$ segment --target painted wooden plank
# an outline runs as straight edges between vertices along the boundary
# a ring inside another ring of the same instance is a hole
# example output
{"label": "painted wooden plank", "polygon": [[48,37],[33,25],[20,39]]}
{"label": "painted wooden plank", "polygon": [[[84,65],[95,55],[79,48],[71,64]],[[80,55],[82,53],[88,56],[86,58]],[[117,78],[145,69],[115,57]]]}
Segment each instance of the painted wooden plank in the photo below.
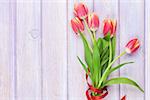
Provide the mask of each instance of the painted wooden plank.
{"label": "painted wooden plank", "polygon": [[[131,55],[125,55],[125,56],[121,58],[120,62],[132,61],[136,62],[135,63],[131,65],[127,65],[127,66],[121,69],[121,76],[123,76],[128,77],[133,79],[140,84],[140,86],[144,88],[144,1],[142,0],[120,0],[120,48],[121,52],[123,52],[125,48],[124,48],[127,42],[131,39],[135,37],[139,38],[140,42],[141,42],[141,46],[140,48],[135,54]],[[120,88],[121,93],[121,96],[126,95],[128,100],[144,100],[144,94],[140,91],[133,87],[128,85],[121,85],[121,90]]]}
{"label": "painted wooden plank", "polygon": [[41,15],[40,7],[40,0],[30,0],[22,2],[22,0],[17,0],[16,3],[17,3],[16,14],[16,18],[17,24],[16,22],[17,27],[16,31],[16,39],[17,65],[17,72],[16,70],[17,76],[17,99],[20,100],[40,100],[41,98],[41,36],[40,38],[41,30],[41,23],[40,19]]}
{"label": "painted wooden plank", "polygon": [[[84,50],[81,38],[79,36],[75,35],[75,34],[72,30],[70,23],[70,21],[74,16],[73,12],[74,6],[74,4],[80,2],[80,0],[68,0],[68,24],[69,22],[68,27],[68,99],[71,100],[86,100],[86,96],[85,93],[88,88],[86,83],[85,74],[84,70],[78,60],[77,57],[78,55],[83,61],[84,59],[84,52],[83,52]],[[83,3],[84,3],[88,6],[89,10],[89,11],[93,11],[93,0],[87,0],[89,1],[84,0]],[[88,34],[84,34],[87,36],[88,36]],[[88,39],[89,41],[89,36]],[[86,31],[85,33],[87,33]]]}
{"label": "painted wooden plank", "polygon": [[11,89],[10,87],[11,91],[10,89],[11,94],[10,96],[11,100],[15,100],[16,98],[16,2],[13,0],[11,1],[9,1],[9,11],[10,9],[9,13],[10,19],[9,18],[9,23],[10,27],[9,28],[9,32],[11,33],[10,35],[11,41],[10,45],[11,51],[10,58],[11,62],[10,60],[11,64],[10,70],[11,74]]}
{"label": "painted wooden plank", "polygon": [[[103,28],[103,21],[105,18],[109,18],[116,19],[119,24],[118,14],[118,0],[94,0],[94,11],[99,15],[100,19],[100,28],[97,32],[97,36],[100,37],[98,36],[103,36],[102,32]],[[111,86],[107,89],[109,89],[109,94],[106,99],[111,100],[109,99],[114,100],[119,100],[119,85],[115,85],[117,86]],[[119,38],[120,34],[119,36],[119,25],[117,27],[116,38],[117,36],[116,54],[117,56],[119,53],[119,40],[120,42]],[[119,75],[119,71],[114,72],[116,73],[112,73],[112,75],[108,78],[118,77]],[[115,66],[117,64],[119,64],[119,60],[118,62],[115,62],[117,63],[113,65]]]}
{"label": "painted wooden plank", "polygon": [[149,100],[150,96],[150,66],[149,68],[150,64],[150,44],[149,46],[150,40],[150,33],[149,35],[150,31],[150,1],[149,0],[145,0],[145,45],[144,43],[145,47],[145,100]]}
{"label": "painted wooden plank", "polygon": [[9,24],[10,19],[9,10],[10,12],[9,7],[9,0],[2,0],[0,4],[0,28],[1,26],[0,33],[0,99],[3,100],[9,100],[11,95],[11,78],[12,80],[11,74],[12,72],[11,67],[14,66],[10,64],[12,64],[12,55],[13,57],[12,49],[14,49],[10,47],[12,47],[11,44],[13,36],[10,33],[10,28],[11,26]]}
{"label": "painted wooden plank", "polygon": [[67,18],[67,13],[66,4],[67,4],[66,0],[57,1],[55,0],[43,0],[42,5],[42,28],[42,40],[43,66],[43,99],[46,100],[67,100]]}

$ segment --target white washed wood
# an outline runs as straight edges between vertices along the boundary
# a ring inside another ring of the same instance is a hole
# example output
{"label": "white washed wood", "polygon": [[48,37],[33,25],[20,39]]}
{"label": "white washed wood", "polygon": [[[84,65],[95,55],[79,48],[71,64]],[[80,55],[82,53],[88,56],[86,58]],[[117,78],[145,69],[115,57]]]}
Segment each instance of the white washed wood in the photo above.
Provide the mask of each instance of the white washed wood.
{"label": "white washed wood", "polygon": [[[101,0],[94,0],[94,10],[98,15],[100,19],[100,27],[97,33],[97,37],[101,36],[99,35],[103,36],[102,32],[103,28],[103,20],[107,18],[110,18],[118,20],[116,21],[119,22],[118,15],[118,0],[109,0],[105,1]],[[118,100],[119,98],[119,85],[114,86],[116,85],[109,87],[109,91],[110,91],[106,99],[111,100],[109,99],[114,100]],[[117,51],[116,54],[117,56],[119,52],[119,33],[120,35],[119,30],[119,25],[117,26],[117,30],[116,37],[117,35],[117,40],[116,44],[117,42],[116,48],[117,46],[116,51]],[[119,77],[119,71],[117,71],[111,75],[110,78],[115,77]],[[118,61],[116,64],[117,64],[120,62]]]}
{"label": "white washed wood", "polygon": [[[80,37],[76,36],[72,30],[70,26],[70,21],[73,16],[73,6],[75,2],[81,0],[68,0],[68,5],[65,0],[64,1],[58,0],[42,0],[43,12],[42,18],[43,22],[41,24],[41,7],[40,0],[31,0],[25,1],[21,0],[17,0],[17,5],[9,0],[0,0],[0,24],[1,28],[0,33],[0,88],[0,100],[15,100],[13,96],[17,95],[18,100],[41,100],[41,96],[43,96],[43,100],[67,100],[67,91],[68,93],[68,100],[82,100],[86,99],[85,92],[87,88],[86,85],[85,77],[83,77],[85,73],[82,67],[78,61],[76,57],[77,55],[84,59],[83,54],[83,45]],[[121,69],[121,75],[133,78],[144,88],[144,45],[147,47],[146,52],[146,61],[145,76],[146,81],[145,85],[145,100],[149,100],[150,90],[149,86],[150,82],[149,77],[149,56],[150,48],[148,42],[150,43],[149,29],[150,17],[149,11],[150,11],[149,4],[150,6],[149,0],[145,0],[146,2],[146,16],[145,25],[146,33],[145,31],[146,40],[145,40],[147,44],[144,44],[144,1],[142,0],[134,0],[130,1],[120,0],[120,23],[121,27],[120,32],[116,32],[120,35],[120,48],[122,52],[125,45],[129,39],[135,36],[139,38],[141,42],[142,46],[138,52],[131,56],[126,56],[121,59],[121,63],[127,60],[135,61],[135,64],[133,64]],[[117,11],[118,7],[117,0],[114,1],[110,0],[106,1],[98,0],[94,0],[94,8],[93,5],[93,0],[88,0],[88,2],[84,0],[84,1],[88,6],[91,11],[94,9],[99,15],[101,21],[104,17],[117,18],[118,20]],[[136,89],[129,86],[121,85],[121,96],[126,94],[128,100],[144,100],[144,96],[141,92]],[[120,99],[119,94],[118,86],[110,87],[110,92],[108,96],[109,100],[116,100]],[[43,25],[43,32],[41,37],[41,25]],[[67,79],[67,63],[68,64],[68,81]],[[17,67],[15,64],[15,60],[17,57]],[[118,71],[113,76],[118,76]],[[15,21],[17,21],[17,27],[15,26]],[[42,62],[41,61],[43,57],[43,65],[41,66]],[[17,16],[15,10],[15,9],[17,7]],[[17,29],[17,33],[15,33],[15,27]],[[17,52],[17,56],[15,56],[15,52]],[[15,72],[16,66],[17,68],[16,74]],[[41,52],[43,55],[41,59]],[[67,87],[67,80],[69,85]],[[68,28],[68,35],[67,32],[67,26]],[[68,9],[68,15],[66,14]],[[41,39],[42,37],[43,43],[42,43]],[[41,43],[44,46],[41,47]],[[17,48],[14,48],[16,44]],[[114,98],[110,98],[111,95]],[[17,79],[17,85],[16,82],[16,77]],[[14,75],[17,74],[17,77]],[[102,21],[101,26],[102,28]]]}
{"label": "white washed wood", "polygon": [[[82,41],[80,37],[75,34],[72,30],[70,22],[70,20],[74,17],[73,12],[74,4],[79,2],[81,0],[68,0],[68,24],[69,22],[68,27],[68,100],[86,100],[86,96],[85,93],[88,88],[87,85],[85,78],[85,74],[84,70],[78,60],[77,57],[78,55],[84,62],[84,52],[83,52],[84,50]],[[86,0],[82,1],[87,5],[90,11],[94,10],[93,9],[93,0],[88,0],[88,3]],[[85,35],[88,36],[88,34]]]}
{"label": "white washed wood", "polygon": [[145,47],[145,100],[149,100],[150,96],[150,44],[149,46],[150,40],[150,1],[149,0],[145,0],[145,45],[144,43]]}
{"label": "white washed wood", "polygon": [[[124,48],[127,42],[131,39],[135,37],[139,38],[140,42],[141,42],[141,46],[140,48],[135,54],[131,55],[125,55],[125,56],[121,58],[120,62],[130,61],[134,61],[135,63],[131,65],[126,65],[126,67],[122,68],[121,69],[121,74],[119,75],[123,76],[128,77],[135,80],[143,89],[144,87],[144,1],[142,0],[120,0],[120,48],[121,52],[124,51]],[[121,85],[121,91],[120,89],[121,96],[126,95],[128,100],[144,100],[144,94],[140,91],[139,90],[128,85]]]}
{"label": "white washed wood", "polygon": [[67,10],[66,6],[67,2],[64,0],[59,1],[51,0],[43,0],[42,5],[42,28],[42,36],[43,62],[43,100],[66,100],[67,98],[67,15]]}
{"label": "white washed wood", "polygon": [[15,4],[14,0],[10,1],[9,2],[9,11],[10,9],[9,14],[9,19],[10,17],[9,22],[9,31],[11,35],[10,34],[11,41],[10,45],[9,45],[11,49],[10,48],[11,54],[9,55],[11,60],[11,62],[10,60],[11,64],[10,66],[12,67],[10,68],[11,74],[11,88],[10,93],[11,91],[11,97],[10,95],[11,100],[15,100],[16,98],[16,2]]}
{"label": "white washed wood", "polygon": [[32,0],[25,2],[26,1],[22,2],[21,0],[17,0],[16,19],[17,23],[16,42],[17,50],[16,48],[17,56],[17,98],[19,100],[40,100],[41,96],[41,48],[40,25],[41,25],[40,20],[40,0]]}
{"label": "white washed wood", "polygon": [[10,21],[9,12],[9,0],[2,0],[0,4],[0,28],[1,26],[0,33],[0,99],[3,100],[9,100],[11,95],[11,77],[12,79],[11,75],[12,73],[10,69],[11,69],[12,65],[11,66],[12,62],[12,57],[13,55],[11,46],[10,46],[12,41],[11,37],[12,35],[10,34],[9,27],[9,19]]}

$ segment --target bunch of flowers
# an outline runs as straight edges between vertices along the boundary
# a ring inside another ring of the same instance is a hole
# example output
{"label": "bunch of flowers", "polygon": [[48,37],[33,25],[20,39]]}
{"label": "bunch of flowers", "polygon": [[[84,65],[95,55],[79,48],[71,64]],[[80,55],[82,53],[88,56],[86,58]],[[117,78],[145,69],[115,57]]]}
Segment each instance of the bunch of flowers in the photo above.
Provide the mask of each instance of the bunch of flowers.
{"label": "bunch of flowers", "polygon": [[[72,28],[73,30],[76,34],[81,36],[83,42],[84,48],[85,63],[78,57],[79,62],[80,62],[84,69],[86,73],[86,77],[87,83],[89,88],[87,89],[86,94],[88,100],[102,100],[108,93],[107,87],[114,84],[128,84],[136,87],[143,92],[143,89],[134,81],[128,78],[124,77],[120,77],[109,79],[108,78],[110,74],[117,70],[125,65],[133,63],[134,62],[128,62],[122,63],[116,66],[112,65],[122,56],[126,54],[131,54],[135,52],[140,46],[139,39],[135,38],[129,41],[125,47],[125,49],[119,56],[115,57],[116,41],[116,33],[117,21],[113,19],[105,19],[103,22],[104,26],[103,27],[103,37],[96,38],[96,31],[98,30],[100,23],[99,18],[96,13],[92,12],[93,13],[89,13],[86,5],[82,3],[79,3],[74,5],[74,13],[75,17],[71,21]],[[84,24],[90,36],[92,42],[90,46],[90,44],[85,36],[84,31]],[[90,78],[91,82],[90,84],[88,81],[88,77]],[[126,98],[124,96],[122,100]]]}

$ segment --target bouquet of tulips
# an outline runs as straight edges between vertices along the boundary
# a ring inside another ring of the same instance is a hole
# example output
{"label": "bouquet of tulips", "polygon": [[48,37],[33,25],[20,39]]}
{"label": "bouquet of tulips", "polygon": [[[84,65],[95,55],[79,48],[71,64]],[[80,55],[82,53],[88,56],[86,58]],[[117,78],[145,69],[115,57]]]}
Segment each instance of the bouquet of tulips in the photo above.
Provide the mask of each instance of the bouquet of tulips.
{"label": "bouquet of tulips", "polygon": [[[128,84],[136,87],[143,92],[143,89],[134,81],[128,78],[123,77],[119,77],[110,79],[108,79],[109,75],[120,68],[127,64],[130,64],[134,62],[126,62],[113,67],[113,65],[120,57],[126,54],[131,54],[135,52],[140,46],[139,39],[135,38],[129,41],[125,47],[125,49],[120,55],[116,57],[115,55],[116,43],[116,31],[117,21],[112,19],[105,19],[104,21],[103,32],[104,36],[97,39],[95,33],[96,35],[96,32],[99,27],[99,18],[96,13],[92,12],[93,13],[88,13],[88,9],[86,5],[82,3],[79,3],[74,5],[74,13],[75,17],[71,21],[72,28],[75,33],[81,36],[83,42],[84,48],[85,63],[78,57],[79,62],[80,62],[84,69],[86,73],[86,77],[87,83],[89,88],[87,89],[86,94],[88,100],[102,100],[108,93],[107,87],[114,84]],[[90,46],[90,44],[85,36],[84,31],[84,24],[90,36],[92,42]],[[88,80],[88,76],[89,77],[91,81],[89,84]]]}

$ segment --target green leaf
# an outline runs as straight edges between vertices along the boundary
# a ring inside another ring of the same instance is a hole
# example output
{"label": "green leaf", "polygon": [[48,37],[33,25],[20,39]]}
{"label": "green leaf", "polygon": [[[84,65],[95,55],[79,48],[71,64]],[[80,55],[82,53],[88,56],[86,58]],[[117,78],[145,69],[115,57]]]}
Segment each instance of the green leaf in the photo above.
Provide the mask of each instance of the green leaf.
{"label": "green leaf", "polygon": [[104,80],[105,81],[110,74],[114,71],[118,69],[127,64],[130,64],[134,62],[127,62],[125,63],[119,64],[119,65],[110,69],[110,70],[106,72]]}
{"label": "green leaf", "polygon": [[100,53],[101,54],[103,50],[107,47],[108,47],[109,44],[108,41],[104,40],[106,39],[100,38],[97,40],[97,43]]}
{"label": "green leaf", "polygon": [[[101,66],[105,66],[103,65],[106,64],[109,60],[109,58],[105,56],[101,63]],[[105,57],[106,57],[106,58],[105,59]]]}
{"label": "green leaf", "polygon": [[112,37],[112,60],[115,56],[116,44],[116,36]]}
{"label": "green leaf", "polygon": [[103,66],[109,59],[109,49],[107,48],[103,50],[101,57],[101,66]]}
{"label": "green leaf", "polygon": [[101,54],[101,58],[105,58],[104,57],[109,55],[109,51],[108,47],[104,49],[103,50]]}
{"label": "green leaf", "polygon": [[106,36],[103,38],[107,41],[109,41],[111,39],[110,34],[110,32],[108,32]]}
{"label": "green leaf", "polygon": [[127,84],[137,87],[140,91],[144,92],[144,90],[134,81],[128,78],[122,77],[118,77],[120,78],[114,78],[106,81],[103,85],[103,87],[112,85],[117,84]]}
{"label": "green leaf", "polygon": [[100,58],[99,49],[97,45],[98,44],[94,44],[93,53],[93,65],[94,73],[93,71],[94,75],[93,76],[95,79],[96,84],[98,84],[99,76],[99,74],[102,74],[98,72],[102,72],[100,70]]}
{"label": "green leaf", "polygon": [[102,44],[103,42],[103,50],[109,46],[109,42],[103,39]]}
{"label": "green leaf", "polygon": [[103,65],[102,74],[102,76],[108,66],[108,63],[106,63]]}
{"label": "green leaf", "polygon": [[87,74],[89,75],[89,72],[86,66],[81,60],[77,55],[77,57],[78,59],[86,73]]}
{"label": "green leaf", "polygon": [[118,69],[125,65],[130,64],[135,62],[127,62],[125,63],[120,64],[115,67],[111,68],[107,75],[108,76],[113,72]]}
{"label": "green leaf", "polygon": [[93,50],[93,67],[98,68],[99,68],[100,64],[100,63],[99,60],[100,62],[100,57],[99,50],[97,44],[95,44]]}
{"label": "green leaf", "polygon": [[100,48],[102,44],[102,38],[98,38],[97,42],[97,46]]}
{"label": "green leaf", "polygon": [[97,43],[98,49],[99,47],[99,52],[101,53],[103,49],[103,47],[102,38],[98,38]]}
{"label": "green leaf", "polygon": [[92,54],[92,49],[91,51],[90,46],[87,41],[87,40],[84,35],[80,32],[79,32],[81,36],[84,46],[85,60],[88,66],[88,68],[89,68],[91,73],[93,73],[92,64],[92,57],[93,59]]}
{"label": "green leaf", "polygon": [[[108,52],[108,45],[110,45],[108,44],[108,41],[105,40],[106,39],[100,38],[98,39],[97,44],[99,49],[99,54],[100,54],[100,70],[99,71],[101,71],[99,72],[99,78],[101,78],[104,69],[106,69],[107,64],[106,64],[108,60],[108,55],[109,55],[109,52]],[[104,68],[105,67],[105,68]]]}

